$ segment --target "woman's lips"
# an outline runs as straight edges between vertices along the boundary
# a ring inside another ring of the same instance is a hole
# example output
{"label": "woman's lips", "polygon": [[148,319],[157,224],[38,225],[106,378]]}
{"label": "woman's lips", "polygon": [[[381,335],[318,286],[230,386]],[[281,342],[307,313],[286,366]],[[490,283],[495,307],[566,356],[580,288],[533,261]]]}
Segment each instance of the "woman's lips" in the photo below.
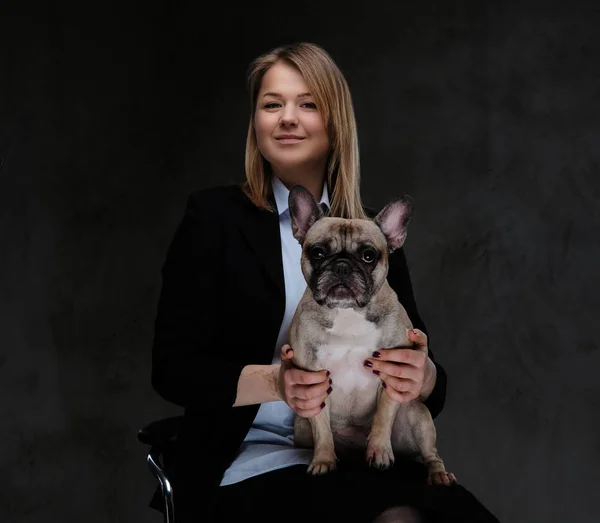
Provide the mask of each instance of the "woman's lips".
{"label": "woman's lips", "polygon": [[280,138],[282,139],[277,139],[278,142],[284,144],[294,144],[303,141],[303,139],[291,138]]}

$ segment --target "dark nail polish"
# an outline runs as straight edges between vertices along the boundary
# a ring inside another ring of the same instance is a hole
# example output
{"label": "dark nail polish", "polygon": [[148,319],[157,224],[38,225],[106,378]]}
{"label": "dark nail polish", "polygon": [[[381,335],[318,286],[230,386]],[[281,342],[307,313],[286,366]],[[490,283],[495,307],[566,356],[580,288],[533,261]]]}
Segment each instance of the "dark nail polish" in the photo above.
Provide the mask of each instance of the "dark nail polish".
{"label": "dark nail polish", "polygon": [[327,371],[326,374],[327,377],[331,376],[330,375],[330,371]]}
{"label": "dark nail polish", "polygon": [[380,375],[380,371],[376,370],[371,371],[376,375]]}
{"label": "dark nail polish", "polygon": [[322,410],[325,406],[325,402],[323,402],[320,407]]}
{"label": "dark nail polish", "polygon": [[286,355],[291,351],[293,350],[291,347],[287,349],[285,353]]}
{"label": "dark nail polish", "polygon": [[329,382],[331,386],[332,384],[332,380],[330,377]]}
{"label": "dark nail polish", "polygon": [[386,388],[387,388],[387,384],[384,382],[382,382],[383,387]]}
{"label": "dark nail polish", "polygon": [[380,357],[380,353],[378,351],[374,351],[376,352],[373,352],[373,357],[378,358]]}
{"label": "dark nail polish", "polygon": [[364,366],[368,367],[372,367],[373,363],[367,360],[364,361]]}
{"label": "dark nail polish", "polygon": [[330,394],[332,391],[332,387],[329,387],[327,391],[327,394]]}

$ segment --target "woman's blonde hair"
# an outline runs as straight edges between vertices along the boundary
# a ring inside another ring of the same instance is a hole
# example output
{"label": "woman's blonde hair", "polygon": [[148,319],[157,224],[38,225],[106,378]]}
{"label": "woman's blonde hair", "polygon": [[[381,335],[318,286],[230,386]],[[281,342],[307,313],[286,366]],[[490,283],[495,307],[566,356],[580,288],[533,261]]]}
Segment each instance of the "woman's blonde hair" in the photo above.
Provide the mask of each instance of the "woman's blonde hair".
{"label": "woman's blonde hair", "polygon": [[255,115],[257,100],[263,76],[276,63],[283,60],[298,69],[306,82],[316,103],[331,141],[331,149],[327,163],[327,179],[331,208],[330,215],[345,218],[366,218],[360,195],[360,175],[359,152],[356,122],[349,87],[341,71],[326,51],[313,43],[297,43],[278,47],[256,58],[249,66],[247,83],[251,105],[251,112],[246,143],[245,160],[246,181],[243,185],[244,192],[255,205],[275,212],[275,208],[268,201],[270,186],[270,166],[259,151],[255,130]]}

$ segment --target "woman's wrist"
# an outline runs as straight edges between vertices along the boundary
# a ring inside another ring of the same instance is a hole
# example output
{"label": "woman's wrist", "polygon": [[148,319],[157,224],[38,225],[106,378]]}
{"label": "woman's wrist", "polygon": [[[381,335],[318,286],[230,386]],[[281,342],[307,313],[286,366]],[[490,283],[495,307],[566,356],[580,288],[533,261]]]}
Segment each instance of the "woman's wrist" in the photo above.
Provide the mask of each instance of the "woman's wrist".
{"label": "woman's wrist", "polygon": [[267,378],[271,395],[274,399],[270,401],[281,401],[282,397],[279,384],[281,364],[272,364]]}
{"label": "woman's wrist", "polygon": [[279,382],[279,364],[272,364],[270,365],[247,365],[242,370],[238,381],[237,394],[236,399],[233,405],[235,407],[262,403],[281,400],[278,384]]}

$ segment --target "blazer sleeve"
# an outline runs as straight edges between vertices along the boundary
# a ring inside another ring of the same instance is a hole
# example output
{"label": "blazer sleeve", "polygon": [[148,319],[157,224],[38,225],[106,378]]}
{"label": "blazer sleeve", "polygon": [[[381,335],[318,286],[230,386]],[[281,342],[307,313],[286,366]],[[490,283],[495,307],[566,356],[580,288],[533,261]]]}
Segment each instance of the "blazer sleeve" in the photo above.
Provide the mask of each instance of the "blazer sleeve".
{"label": "blazer sleeve", "polygon": [[188,197],[185,211],[168,248],[161,271],[162,281],[154,325],[151,379],[152,386],[163,399],[183,407],[193,406],[206,409],[217,405],[231,407],[237,395],[237,382],[244,364],[234,358],[227,358],[229,349],[223,340],[227,338],[220,327],[223,322],[218,305],[221,301],[219,283],[223,277],[220,262],[223,250],[225,226],[210,192],[194,191]]}
{"label": "blazer sleeve", "polygon": [[431,350],[431,341],[425,325],[419,314],[415,300],[407,262],[404,249],[400,248],[395,251],[391,254],[389,259],[388,282],[396,293],[400,302],[404,307],[414,327],[420,329],[428,336],[429,356],[436,367],[437,371],[436,383],[432,392],[424,404],[428,407],[433,419],[441,412],[445,403],[447,380],[446,372],[439,362],[436,361]]}

